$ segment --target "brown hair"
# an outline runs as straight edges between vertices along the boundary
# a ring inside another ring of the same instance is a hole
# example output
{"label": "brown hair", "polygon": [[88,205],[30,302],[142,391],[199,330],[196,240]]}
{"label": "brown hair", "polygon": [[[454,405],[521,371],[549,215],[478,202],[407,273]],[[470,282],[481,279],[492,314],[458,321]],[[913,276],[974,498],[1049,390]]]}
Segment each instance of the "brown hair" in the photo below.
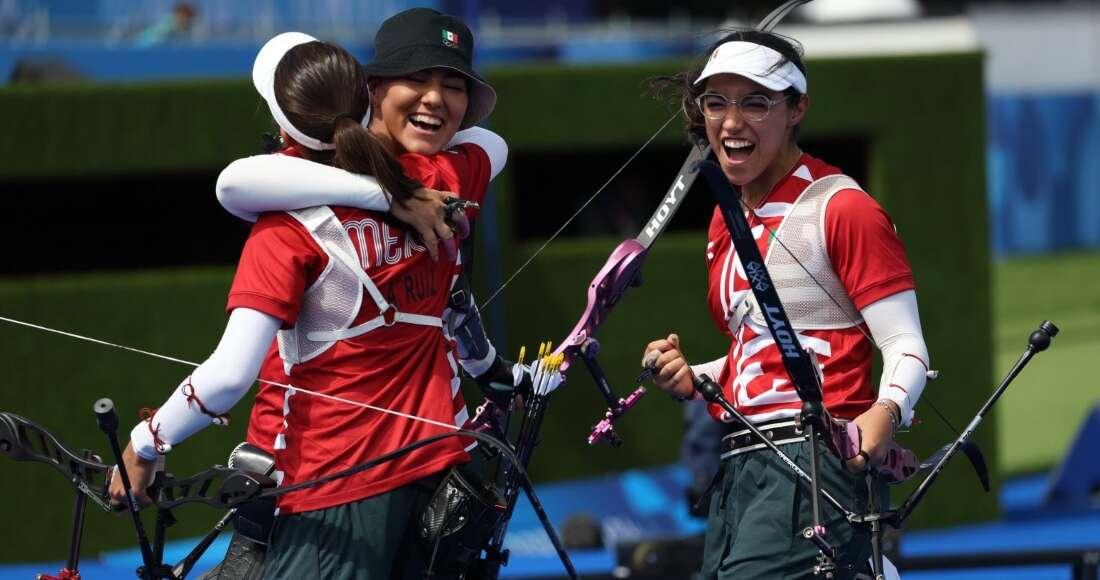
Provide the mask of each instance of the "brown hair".
{"label": "brown hair", "polygon": [[276,68],[274,82],[276,100],[288,120],[302,133],[335,146],[334,150],[318,151],[302,147],[300,153],[310,160],[328,164],[351,172],[375,176],[382,188],[398,201],[407,201],[421,184],[403,174],[401,166],[387,148],[361,124],[360,120],[367,114],[369,103],[369,90],[366,76],[357,60],[343,48],[333,44],[317,41],[296,45],[284,55]]}
{"label": "brown hair", "polygon": [[[689,136],[706,141],[706,135],[703,116],[695,104],[695,98],[704,93],[704,87],[695,85],[695,81],[699,78],[710,56],[718,47],[727,42],[738,41],[748,42],[771,48],[782,55],[783,59],[774,66],[778,68],[791,61],[804,75],[806,72],[801,45],[793,39],[771,32],[765,32],[752,29],[736,30],[728,30],[720,39],[710,45],[702,56],[696,59],[688,69],[674,75],[654,77],[649,82],[652,93],[659,99],[670,101],[681,109],[686,119],[685,128]],[[802,95],[794,87],[789,87],[783,91],[789,103],[795,103]],[[795,126],[792,133],[792,139],[797,139],[799,126]]]}

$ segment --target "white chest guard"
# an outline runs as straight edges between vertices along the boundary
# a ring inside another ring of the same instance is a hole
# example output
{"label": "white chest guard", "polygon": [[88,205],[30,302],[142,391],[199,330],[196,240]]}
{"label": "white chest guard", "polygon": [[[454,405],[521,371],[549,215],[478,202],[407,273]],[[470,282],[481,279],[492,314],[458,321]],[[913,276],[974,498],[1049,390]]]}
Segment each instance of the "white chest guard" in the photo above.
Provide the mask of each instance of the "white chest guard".
{"label": "white chest guard", "polygon": [[[352,242],[340,221],[328,206],[319,206],[287,213],[302,223],[329,258],[327,266],[317,279],[303,294],[298,317],[293,328],[278,331],[277,338],[285,372],[289,375],[293,366],[317,357],[339,341],[356,337],[383,326],[391,326],[398,322],[442,328],[442,319],[438,317],[398,312],[395,307],[386,301],[377,287],[363,269]],[[357,326],[350,326],[362,308],[364,288],[378,309],[379,315]]]}
{"label": "white chest guard", "polygon": [[[842,189],[861,189],[855,181],[846,175],[837,174],[824,177],[813,182],[801,193],[775,232],[776,239],[770,244],[765,263],[792,325],[796,330],[816,330],[849,328],[864,322],[832,266],[827,253],[825,231],[825,209],[830,199]],[[767,326],[754,295],[750,292],[736,307],[729,320],[729,328],[735,333],[746,315],[758,326]]]}

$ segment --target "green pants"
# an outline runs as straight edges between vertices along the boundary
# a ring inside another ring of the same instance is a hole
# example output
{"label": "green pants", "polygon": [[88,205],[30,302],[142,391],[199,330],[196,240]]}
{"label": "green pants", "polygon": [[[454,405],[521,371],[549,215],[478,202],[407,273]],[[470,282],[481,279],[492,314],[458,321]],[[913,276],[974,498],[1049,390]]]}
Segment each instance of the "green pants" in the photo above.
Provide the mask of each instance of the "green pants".
{"label": "green pants", "polygon": [[432,476],[386,493],[331,508],[277,517],[266,564],[265,578],[269,580],[296,579],[373,580],[422,578],[431,556],[430,549],[424,547],[417,535],[417,523],[439,480],[439,476]]}
{"label": "green pants", "polygon": [[[818,550],[812,542],[802,537],[802,531],[813,524],[809,485],[799,480],[797,475],[771,451],[764,449],[738,455],[723,461],[715,479],[708,518],[702,577],[708,579],[767,580],[813,578],[813,567],[817,562]],[[829,543],[837,549],[837,578],[851,578],[866,567],[871,551],[869,528],[853,527],[834,507],[822,500],[821,509]],[[851,473],[820,444],[820,485],[848,509],[860,514],[867,511],[869,493],[866,475]],[[781,449],[805,471],[810,474],[810,451],[808,441],[779,445]]]}

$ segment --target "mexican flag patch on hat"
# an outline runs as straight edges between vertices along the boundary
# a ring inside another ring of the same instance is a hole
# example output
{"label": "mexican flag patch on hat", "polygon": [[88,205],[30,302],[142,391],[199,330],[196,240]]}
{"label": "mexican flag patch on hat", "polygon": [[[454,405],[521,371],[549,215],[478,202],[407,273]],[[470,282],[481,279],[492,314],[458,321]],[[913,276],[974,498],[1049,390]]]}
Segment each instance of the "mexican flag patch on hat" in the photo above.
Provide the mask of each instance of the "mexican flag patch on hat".
{"label": "mexican flag patch on hat", "polygon": [[459,43],[459,39],[457,34],[449,30],[442,29],[442,39],[444,44],[449,47],[457,47]]}

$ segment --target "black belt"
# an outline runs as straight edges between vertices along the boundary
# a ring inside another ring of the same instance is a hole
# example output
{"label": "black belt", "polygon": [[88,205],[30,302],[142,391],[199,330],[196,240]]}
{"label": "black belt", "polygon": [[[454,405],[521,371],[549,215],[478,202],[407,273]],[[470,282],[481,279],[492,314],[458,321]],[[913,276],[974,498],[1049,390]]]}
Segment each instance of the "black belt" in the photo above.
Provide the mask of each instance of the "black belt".
{"label": "black belt", "polygon": [[[723,437],[721,444],[720,459],[726,459],[744,453],[762,449],[766,447],[750,430],[739,423],[736,428],[730,434]],[[769,440],[778,445],[806,441],[808,435],[797,427],[794,417],[762,424],[757,427]]]}

